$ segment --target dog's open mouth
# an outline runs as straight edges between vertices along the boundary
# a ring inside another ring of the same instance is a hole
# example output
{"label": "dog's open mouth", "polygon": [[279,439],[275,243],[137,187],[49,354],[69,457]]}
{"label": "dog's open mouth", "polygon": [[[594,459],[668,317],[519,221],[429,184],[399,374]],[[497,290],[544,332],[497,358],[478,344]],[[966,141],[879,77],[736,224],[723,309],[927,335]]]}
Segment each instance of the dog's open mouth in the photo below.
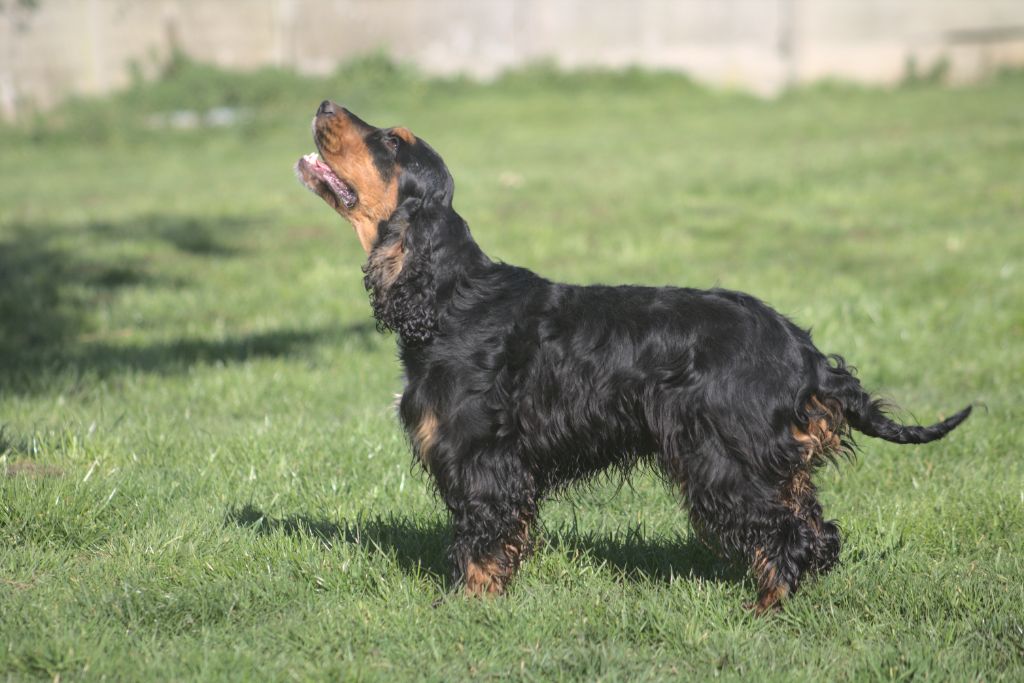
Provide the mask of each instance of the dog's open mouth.
{"label": "dog's open mouth", "polygon": [[318,194],[323,195],[325,190],[332,194],[340,206],[350,209],[357,203],[357,195],[353,188],[339,178],[321,158],[317,153],[313,152],[301,157],[296,166],[297,173],[305,185]]}

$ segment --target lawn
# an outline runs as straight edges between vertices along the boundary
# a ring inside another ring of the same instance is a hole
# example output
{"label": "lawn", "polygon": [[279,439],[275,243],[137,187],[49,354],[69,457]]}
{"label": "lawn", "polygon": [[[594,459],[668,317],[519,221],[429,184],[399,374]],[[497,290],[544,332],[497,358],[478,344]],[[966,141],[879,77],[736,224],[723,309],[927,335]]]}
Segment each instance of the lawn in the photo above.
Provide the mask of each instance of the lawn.
{"label": "lawn", "polygon": [[[643,73],[562,75],[536,67],[485,85],[426,79],[377,59],[320,80],[271,71],[236,76],[180,62],[162,79],[104,100],[82,100],[0,133],[0,672],[5,678],[80,680],[641,680],[710,678],[772,680],[1022,680],[1024,671],[1024,73],[957,90],[919,82],[888,92],[829,84],[769,101],[697,88],[677,76]],[[781,614],[757,620],[742,608],[755,589],[743,569],[720,561],[694,538],[678,499],[651,474],[604,482],[544,505],[536,552],[506,597],[485,601],[445,596],[447,522],[426,478],[414,467],[391,404],[402,384],[393,338],[376,333],[362,285],[362,252],[352,229],[293,179],[290,165],[312,147],[308,123],[318,102],[329,95],[378,125],[406,125],[444,154],[457,180],[455,204],[488,254],[564,281],[722,286],[752,292],[814,331],[818,345],[855,363],[865,384],[902,406],[901,417],[930,423],[971,401],[985,406],[949,438],[926,447],[901,447],[862,437],[859,458],[819,474],[825,510],[845,527],[842,563],[829,577],[806,585]],[[233,125],[188,127],[199,117],[235,118]]]}

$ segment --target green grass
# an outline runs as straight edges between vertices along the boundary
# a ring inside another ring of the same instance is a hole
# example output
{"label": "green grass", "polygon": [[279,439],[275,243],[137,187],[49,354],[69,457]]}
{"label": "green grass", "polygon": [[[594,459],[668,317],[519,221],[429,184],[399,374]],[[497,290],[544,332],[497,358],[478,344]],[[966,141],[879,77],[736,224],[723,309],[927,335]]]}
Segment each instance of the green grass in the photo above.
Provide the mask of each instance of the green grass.
{"label": "green grass", "polygon": [[[181,62],[162,80],[101,101],[78,101],[20,127],[0,129],[0,453],[0,671],[9,679],[368,680],[650,680],[676,677],[775,680],[1022,680],[1024,672],[1024,78],[1019,73],[958,91],[923,83],[886,93],[831,85],[797,92],[773,102],[699,89],[676,77],[645,73],[560,75],[538,67],[488,85],[430,80],[371,59],[321,81],[268,71],[239,77]],[[413,466],[390,403],[402,386],[392,339],[375,333],[361,282],[362,253],[352,230],[294,180],[289,166],[311,146],[307,122],[326,95],[342,100],[373,123],[406,125],[442,151],[457,180],[456,205],[489,255],[568,281],[724,286],[754,293],[813,330],[820,347],[855,362],[865,382],[928,423],[972,400],[987,405],[949,438],[926,447],[897,447],[864,438],[859,460],[821,473],[824,505],[845,527],[843,563],[831,576],[806,586],[782,614],[757,621],[740,607],[754,591],[742,569],[722,564],[694,540],[677,499],[649,474],[618,490],[614,481],[545,505],[537,550],[507,597],[489,602],[454,598],[432,607],[445,590],[445,518],[424,477]],[[223,105],[242,108],[243,121],[229,128],[153,130],[163,112]]]}

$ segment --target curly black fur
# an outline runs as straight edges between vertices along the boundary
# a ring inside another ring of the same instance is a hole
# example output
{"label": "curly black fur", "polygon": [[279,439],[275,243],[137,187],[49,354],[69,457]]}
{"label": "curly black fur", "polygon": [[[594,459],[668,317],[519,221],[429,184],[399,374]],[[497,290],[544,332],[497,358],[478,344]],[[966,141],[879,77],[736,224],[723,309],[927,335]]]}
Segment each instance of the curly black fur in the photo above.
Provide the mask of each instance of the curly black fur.
{"label": "curly black fur", "polygon": [[810,477],[822,462],[852,448],[850,429],[898,443],[922,443],[942,437],[969,416],[970,406],[932,427],[900,426],[863,388],[841,358],[820,353],[808,333],[754,297],[730,290],[627,286],[575,286],[550,281],[530,271],[490,260],[475,243],[465,222],[452,207],[452,181],[442,159],[419,139],[401,147],[395,162],[401,175],[397,210],[381,227],[366,267],[365,281],[379,326],[396,332],[407,381],[398,409],[416,455],[433,479],[454,523],[454,541],[450,553],[456,579],[472,593],[501,592],[519,567],[540,502],[553,492],[615,467],[627,472],[639,464],[650,463],[684,494],[696,530],[728,553],[750,561],[759,584],[758,612],[775,607],[810,573],[824,574],[838,562],[840,529],[824,517]]}

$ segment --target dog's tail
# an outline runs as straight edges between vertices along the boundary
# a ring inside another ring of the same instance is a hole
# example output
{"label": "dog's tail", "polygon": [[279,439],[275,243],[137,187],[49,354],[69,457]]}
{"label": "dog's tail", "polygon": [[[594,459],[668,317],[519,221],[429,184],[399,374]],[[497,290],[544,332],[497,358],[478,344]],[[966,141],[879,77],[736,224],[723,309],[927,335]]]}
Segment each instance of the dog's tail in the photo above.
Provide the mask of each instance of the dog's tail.
{"label": "dog's tail", "polygon": [[889,406],[883,401],[869,395],[842,359],[833,355],[831,364],[827,364],[821,388],[824,395],[839,402],[846,420],[851,427],[866,435],[901,444],[918,444],[931,442],[943,437],[963,422],[971,414],[973,406],[969,405],[946,419],[929,426],[905,425],[895,421],[887,414]]}

